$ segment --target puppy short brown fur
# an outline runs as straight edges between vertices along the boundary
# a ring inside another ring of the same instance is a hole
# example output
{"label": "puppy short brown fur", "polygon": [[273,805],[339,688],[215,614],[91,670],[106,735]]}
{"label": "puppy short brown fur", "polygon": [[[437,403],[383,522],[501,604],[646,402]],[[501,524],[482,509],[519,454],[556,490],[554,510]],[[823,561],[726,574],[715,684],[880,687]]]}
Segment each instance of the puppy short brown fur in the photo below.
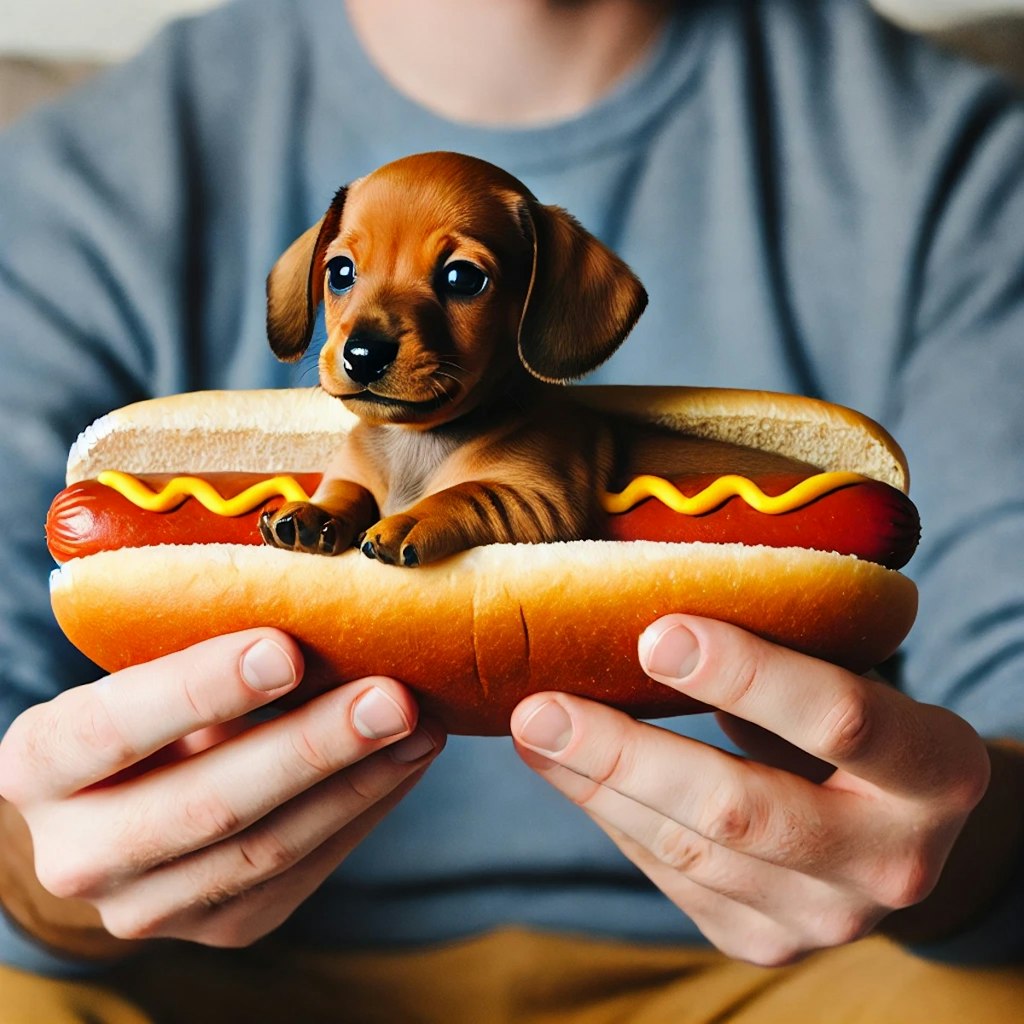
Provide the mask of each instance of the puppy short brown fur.
{"label": "puppy short brown fur", "polygon": [[339,190],[324,217],[298,238],[278,260],[268,278],[268,337],[278,358],[297,361],[309,346],[317,309],[324,302],[327,336],[319,361],[320,385],[360,417],[325,470],[324,479],[309,503],[289,503],[262,521],[263,537],[269,545],[333,555],[358,542],[364,554],[390,564],[421,565],[473,546],[496,542],[547,542],[585,537],[600,514],[599,497],[611,481],[632,472],[761,472],[794,467],[789,460],[716,442],[672,436],[593,413],[572,402],[565,384],[594,370],[620,346],[647,305],[646,291],[628,266],[562,209],[540,204],[520,181],[491,164],[454,153],[426,153],[398,160]]}

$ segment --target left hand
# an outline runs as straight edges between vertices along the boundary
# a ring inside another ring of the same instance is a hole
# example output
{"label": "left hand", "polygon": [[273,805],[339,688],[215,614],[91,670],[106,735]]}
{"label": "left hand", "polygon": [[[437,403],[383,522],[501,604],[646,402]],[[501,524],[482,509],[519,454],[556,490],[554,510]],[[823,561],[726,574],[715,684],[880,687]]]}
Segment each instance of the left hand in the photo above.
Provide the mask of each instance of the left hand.
{"label": "left hand", "polygon": [[629,858],[727,955],[763,965],[783,965],[814,949],[842,944],[867,934],[888,912],[921,902],[934,888],[955,840],[989,783],[989,759],[984,743],[968,724],[947,709],[918,703],[882,683],[774,645],[728,624],[676,614],[653,624],[640,640],[640,660],[649,675],[716,708],[723,729],[756,759],[743,759],[584,699],[560,693],[535,694],[523,701],[512,716],[512,729],[521,757],[550,783],[587,812]]}

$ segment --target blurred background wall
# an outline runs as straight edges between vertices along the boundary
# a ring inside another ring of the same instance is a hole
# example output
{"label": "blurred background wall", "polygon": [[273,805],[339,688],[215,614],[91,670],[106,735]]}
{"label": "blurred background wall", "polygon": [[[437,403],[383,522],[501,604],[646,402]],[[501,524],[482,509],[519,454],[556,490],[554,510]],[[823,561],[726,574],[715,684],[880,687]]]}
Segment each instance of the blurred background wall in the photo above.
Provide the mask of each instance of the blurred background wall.
{"label": "blurred background wall", "polygon": [[168,19],[213,7],[218,0],[34,0],[0,0],[0,52],[88,60],[117,60],[133,53]]}
{"label": "blurred background wall", "polygon": [[[123,59],[141,47],[168,19],[208,9],[223,0],[5,0],[0,0],[0,125],[87,77],[103,64]],[[882,13],[906,27],[930,34],[937,42],[992,65],[1024,82],[1024,0],[871,0]]]}
{"label": "blurred background wall", "polygon": [[37,104],[57,95],[107,63],[123,59],[135,52],[169,19],[213,7],[220,0],[33,0],[0,0],[0,126]]}

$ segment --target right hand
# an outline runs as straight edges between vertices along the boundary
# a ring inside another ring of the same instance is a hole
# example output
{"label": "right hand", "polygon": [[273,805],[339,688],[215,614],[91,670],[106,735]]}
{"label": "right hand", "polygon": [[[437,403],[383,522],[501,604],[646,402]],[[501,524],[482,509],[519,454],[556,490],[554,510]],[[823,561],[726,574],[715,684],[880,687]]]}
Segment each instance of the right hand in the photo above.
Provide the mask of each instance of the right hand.
{"label": "right hand", "polygon": [[302,675],[302,656],[291,637],[269,628],[226,635],[70,690],[21,714],[0,743],[0,795],[18,810],[31,830],[38,880],[54,896],[83,899],[97,908],[107,932],[122,938],[175,937],[215,946],[246,946],[276,928],[303,902],[418,780],[445,740],[437,725],[417,724],[417,708],[409,692],[393,679],[373,678],[347,683],[271,720],[255,723],[245,717],[293,689]]}

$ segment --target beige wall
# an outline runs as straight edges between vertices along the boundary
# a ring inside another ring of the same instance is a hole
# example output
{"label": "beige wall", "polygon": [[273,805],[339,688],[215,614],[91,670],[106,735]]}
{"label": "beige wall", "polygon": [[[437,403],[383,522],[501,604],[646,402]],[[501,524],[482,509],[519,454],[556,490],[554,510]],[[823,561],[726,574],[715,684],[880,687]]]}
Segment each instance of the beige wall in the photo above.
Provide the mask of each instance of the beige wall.
{"label": "beige wall", "polygon": [[169,18],[213,7],[219,0],[0,0],[0,53],[91,60],[115,60],[133,53]]}
{"label": "beige wall", "polygon": [[909,27],[927,31],[948,29],[966,22],[988,21],[1014,15],[1024,14],[1024,0],[871,0],[872,4],[880,11],[896,21]]}

